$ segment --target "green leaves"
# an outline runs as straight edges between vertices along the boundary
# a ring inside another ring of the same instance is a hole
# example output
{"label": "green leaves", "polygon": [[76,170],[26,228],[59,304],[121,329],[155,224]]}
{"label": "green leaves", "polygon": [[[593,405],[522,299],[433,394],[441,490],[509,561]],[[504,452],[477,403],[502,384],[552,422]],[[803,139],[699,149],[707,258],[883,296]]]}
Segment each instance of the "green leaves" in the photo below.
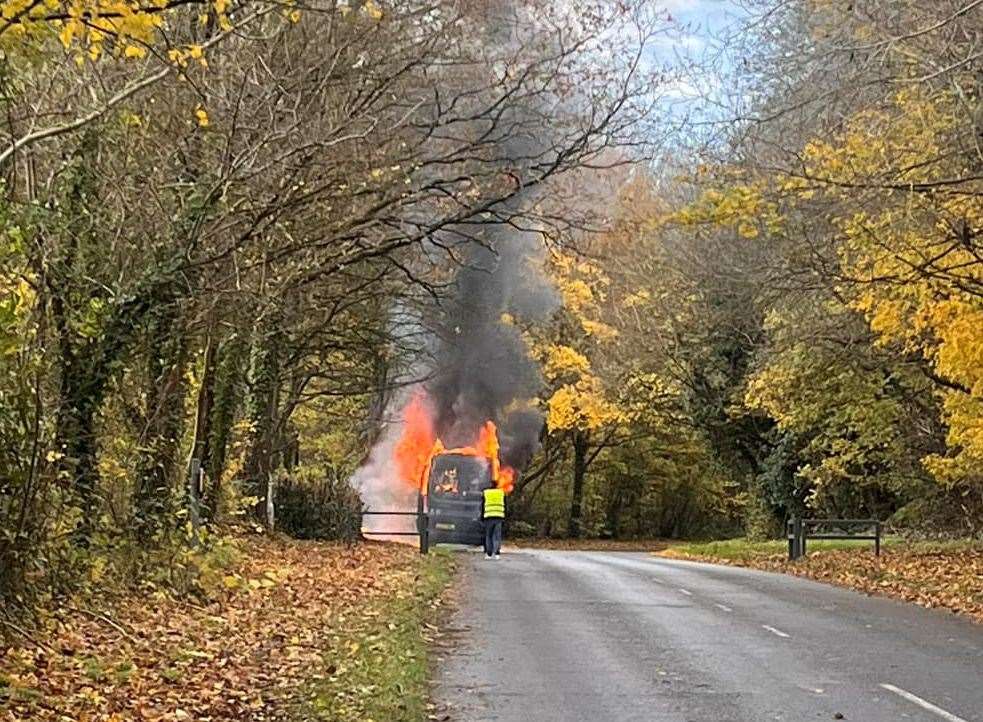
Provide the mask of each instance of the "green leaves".
{"label": "green leaves", "polygon": [[19,296],[11,292],[6,298],[0,298],[0,357],[15,354],[21,347],[23,329],[19,328],[17,311],[21,300]]}
{"label": "green leaves", "polygon": [[74,323],[77,333],[82,337],[86,339],[96,339],[103,331],[104,325],[107,314],[107,303],[102,299],[97,297],[93,297],[85,304],[79,317]]}

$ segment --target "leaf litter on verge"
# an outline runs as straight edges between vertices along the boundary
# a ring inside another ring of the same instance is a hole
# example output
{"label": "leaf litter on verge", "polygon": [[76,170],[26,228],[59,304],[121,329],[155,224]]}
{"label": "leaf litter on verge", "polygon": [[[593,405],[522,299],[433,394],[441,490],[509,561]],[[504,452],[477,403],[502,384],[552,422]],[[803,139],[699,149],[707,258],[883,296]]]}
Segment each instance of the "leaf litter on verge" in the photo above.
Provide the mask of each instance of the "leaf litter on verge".
{"label": "leaf litter on verge", "polygon": [[373,543],[351,546],[253,537],[245,540],[241,562],[222,579],[205,603],[176,598],[159,589],[156,594],[127,594],[114,601],[111,610],[90,615],[59,611],[43,646],[11,647],[0,659],[0,720],[116,722],[121,719],[166,722],[185,720],[285,720],[292,700],[317,671],[330,640],[340,626],[377,616],[370,601],[396,593],[409,594],[416,552],[409,546]]}

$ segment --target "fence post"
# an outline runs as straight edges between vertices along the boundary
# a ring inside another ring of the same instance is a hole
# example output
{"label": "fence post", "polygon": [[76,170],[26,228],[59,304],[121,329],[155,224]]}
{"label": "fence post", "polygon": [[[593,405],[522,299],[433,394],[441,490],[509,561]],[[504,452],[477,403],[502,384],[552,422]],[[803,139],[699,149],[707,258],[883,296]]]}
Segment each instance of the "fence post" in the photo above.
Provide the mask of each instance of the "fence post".
{"label": "fence post", "polygon": [[266,493],[266,500],[265,511],[267,531],[271,533],[275,530],[275,496],[276,486],[275,479],[272,473],[267,474]]}
{"label": "fence post", "polygon": [[881,522],[877,521],[875,525],[875,556],[880,557],[881,537]]}
{"label": "fence post", "polygon": [[789,558],[792,562],[800,557],[804,554],[805,546],[803,532],[802,518],[796,517],[791,520],[792,537],[789,542]]}
{"label": "fence post", "polygon": [[418,519],[419,537],[420,541],[419,548],[420,554],[425,555],[429,552],[429,520],[427,512],[420,512]]}

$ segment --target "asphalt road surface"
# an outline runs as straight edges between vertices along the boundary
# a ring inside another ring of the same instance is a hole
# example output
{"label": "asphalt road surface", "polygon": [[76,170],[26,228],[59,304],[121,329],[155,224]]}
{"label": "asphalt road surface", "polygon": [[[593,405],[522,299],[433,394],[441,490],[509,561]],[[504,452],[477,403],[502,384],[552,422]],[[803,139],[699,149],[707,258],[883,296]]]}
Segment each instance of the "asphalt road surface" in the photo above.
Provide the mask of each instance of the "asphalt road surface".
{"label": "asphalt road surface", "polygon": [[435,692],[438,720],[517,722],[755,722],[759,720],[807,721],[840,719],[868,722],[926,721],[983,722],[983,626],[952,615],[782,575],[735,568],[666,560],[643,554],[522,550],[504,554],[496,563],[476,554],[466,557],[469,573],[452,628],[453,640],[438,667]]}

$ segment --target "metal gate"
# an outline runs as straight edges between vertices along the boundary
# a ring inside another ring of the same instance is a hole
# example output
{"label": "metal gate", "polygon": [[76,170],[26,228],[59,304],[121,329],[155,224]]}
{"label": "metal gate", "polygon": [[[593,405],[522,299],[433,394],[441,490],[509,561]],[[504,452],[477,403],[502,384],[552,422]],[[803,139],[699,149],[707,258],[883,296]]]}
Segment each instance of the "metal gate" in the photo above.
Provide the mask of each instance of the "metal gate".
{"label": "metal gate", "polygon": [[419,549],[421,554],[427,554],[429,550],[429,515],[425,512],[389,511],[380,511],[364,510],[362,513],[363,521],[366,516],[409,516],[417,518],[416,531],[378,532],[371,532],[361,531],[363,537],[380,536],[419,536]]}
{"label": "metal gate", "polygon": [[882,523],[876,519],[808,519],[794,518],[787,521],[788,557],[790,561],[806,556],[807,539],[832,540],[868,540],[874,542],[875,555],[880,556],[882,533]]}

